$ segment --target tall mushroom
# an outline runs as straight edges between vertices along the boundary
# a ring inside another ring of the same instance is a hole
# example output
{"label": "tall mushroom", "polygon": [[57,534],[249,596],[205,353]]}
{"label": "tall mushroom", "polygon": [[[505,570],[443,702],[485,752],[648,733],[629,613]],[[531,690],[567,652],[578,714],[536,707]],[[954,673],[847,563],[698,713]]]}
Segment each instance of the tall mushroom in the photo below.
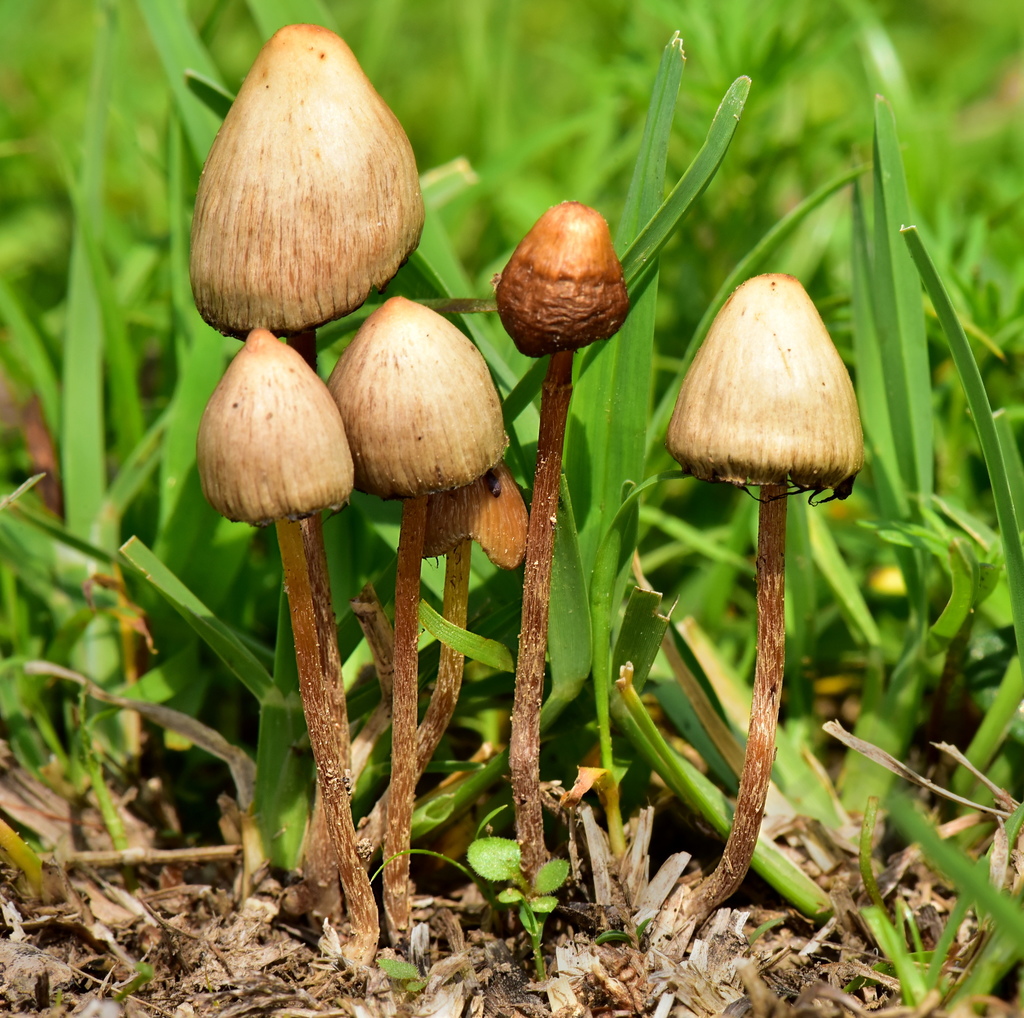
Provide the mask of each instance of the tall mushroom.
{"label": "tall mushroom", "polygon": [[197,463],[203,491],[211,505],[227,518],[260,526],[276,522],[294,634],[302,700],[321,791],[354,932],[345,954],[358,964],[369,964],[376,950],[380,926],[370,884],[357,848],[345,772],[348,749],[348,726],[344,700],[324,679],[324,673],[341,672],[332,617],[327,630],[316,603],[331,600],[326,571],[317,567],[316,550],[298,521],[346,504],[352,489],[353,467],[341,417],[327,388],[298,352],[264,330],[253,330],[211,397],[200,424],[197,442]]}
{"label": "tall mushroom", "polygon": [[628,314],[629,302],[622,271],[606,222],[598,211],[576,202],[565,202],[546,211],[516,248],[496,287],[496,300],[502,323],[520,351],[532,357],[551,356],[542,391],[536,467],[528,530],[521,631],[517,664],[510,748],[510,760],[517,831],[524,873],[532,880],[546,859],[539,787],[540,720],[549,611],[550,581],[564,436],[572,389],[573,351],[617,332]]}
{"label": "tall mushroom", "polygon": [[834,491],[833,497],[846,498],[863,463],[863,437],[854,391],[848,373],[814,306],[799,281],[785,274],[755,276],[736,289],[718,314],[683,383],[668,430],[666,447],[687,473],[707,481],[760,486],[757,562],[757,657],[748,737],[733,823],[720,864],[695,893],[688,911],[704,916],[738,889],[753,857],[770,781],[784,666],[784,556],[787,497],[792,483],[799,490]]}
{"label": "tall mushroom", "polygon": [[[414,155],[401,125],[368,80],[345,41],[320,25],[296,24],[282,28],[262,47],[217,135],[200,178],[192,227],[190,277],[197,308],[210,325],[226,334],[243,336],[256,327],[287,336],[313,369],[316,363],[315,328],[351,312],[390,280],[418,242],[425,216]],[[321,681],[344,714],[344,695],[320,520],[315,514],[300,523],[318,628],[325,649],[320,657]],[[338,732],[338,768],[348,768],[348,726]]]}
{"label": "tall mushroom", "polygon": [[417,779],[418,611],[420,569],[426,524],[428,494],[469,484],[500,462],[506,443],[498,397],[483,358],[461,331],[431,310],[401,297],[393,297],[368,317],[336,365],[328,384],[342,414],[353,455],[356,488],[386,499],[404,499],[398,554],[395,607],[395,643],[392,734],[393,754],[385,848],[384,902],[390,936],[395,943],[409,926],[408,855],[412,812]]}
{"label": "tall mushroom", "polygon": [[257,326],[285,335],[304,333],[359,308],[374,287],[382,289],[417,245],[425,216],[413,151],[400,123],[366,77],[348,46],[336,34],[320,26],[299,24],[282,27],[261,49],[228,113],[207,158],[199,184],[192,228],[190,274],[197,307],[205,321],[226,334],[244,335]]}

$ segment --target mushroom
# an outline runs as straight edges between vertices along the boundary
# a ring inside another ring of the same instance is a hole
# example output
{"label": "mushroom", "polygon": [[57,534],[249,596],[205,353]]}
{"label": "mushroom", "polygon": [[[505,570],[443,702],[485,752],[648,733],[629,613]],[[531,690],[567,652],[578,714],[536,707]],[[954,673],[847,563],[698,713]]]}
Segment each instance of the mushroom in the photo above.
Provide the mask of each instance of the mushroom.
{"label": "mushroom", "polygon": [[327,28],[301,24],[281,28],[261,49],[221,127],[208,156],[199,183],[192,229],[190,273],[195,302],[204,320],[225,334],[244,335],[257,326],[292,336],[353,312],[365,301],[372,288],[382,289],[417,245],[425,216],[413,151],[400,123],[371,85],[346,43]]}
{"label": "mushroom", "polygon": [[344,696],[339,696],[341,669],[332,615],[326,622],[320,605],[331,603],[326,569],[316,566],[323,551],[320,526],[304,527],[301,520],[319,520],[316,513],[345,505],[352,490],[353,468],[342,419],[328,389],[299,353],[265,330],[253,329],[210,398],[200,424],[197,441],[197,464],[203,491],[212,506],[230,519],[262,526],[276,522],[295,641],[301,694],[324,807],[348,904],[354,934],[344,953],[357,964],[369,964],[376,950],[380,924],[367,874],[358,853],[345,772],[348,755],[348,727]]}
{"label": "mushroom", "polygon": [[854,391],[848,373],[815,307],[797,278],[773,273],[752,278],[735,290],[715,319],[683,382],[668,430],[666,447],[687,473],[706,481],[760,486],[757,561],[757,657],[748,737],[732,827],[720,864],[695,893],[687,910],[705,916],[738,889],[749,867],[759,832],[774,761],[774,744],[784,667],[784,556],[787,497],[792,483],[798,491],[834,491],[833,498],[847,498],[863,462],[863,435]]}
{"label": "mushroom", "polygon": [[[190,273],[196,305],[206,322],[226,334],[243,336],[259,326],[286,336],[315,370],[315,328],[350,312],[364,302],[373,287],[384,287],[418,243],[425,213],[413,153],[402,127],[365,76],[348,46],[335,34],[320,26],[297,24],[281,28],[261,49],[210,150],[199,184],[192,227]],[[320,519],[311,515],[300,523],[320,651],[299,666],[320,669],[320,681],[335,704],[337,769],[348,768],[348,731],[336,631]],[[353,886],[345,885],[360,962],[372,961],[380,927],[365,870]],[[322,868],[325,861],[307,858],[307,866]],[[349,850],[336,842],[340,855]]]}
{"label": "mushroom", "polygon": [[517,830],[524,873],[531,881],[545,861],[539,773],[540,719],[549,612],[550,582],[564,435],[572,388],[572,362],[574,350],[617,333],[630,309],[622,271],[605,219],[595,210],[576,202],[565,202],[546,211],[519,244],[497,283],[495,296],[501,321],[520,351],[532,357],[551,356],[542,391],[536,467],[528,530],[522,616],[510,745],[510,761]]}
{"label": "mushroom", "polygon": [[429,494],[470,484],[500,462],[506,443],[499,401],[485,361],[464,333],[431,310],[401,297],[393,297],[368,317],[335,367],[328,384],[341,413],[352,450],[356,488],[386,499],[404,498],[396,578],[392,743],[393,756],[385,846],[384,902],[390,936],[394,943],[408,927],[410,906],[408,850],[416,782],[420,775],[417,756],[418,636],[419,581]]}

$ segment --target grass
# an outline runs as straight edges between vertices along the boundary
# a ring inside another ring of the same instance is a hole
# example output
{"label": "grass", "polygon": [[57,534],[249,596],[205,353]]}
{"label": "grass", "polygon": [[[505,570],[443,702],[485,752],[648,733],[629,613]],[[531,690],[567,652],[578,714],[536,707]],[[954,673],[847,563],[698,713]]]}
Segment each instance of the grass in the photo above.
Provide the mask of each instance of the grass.
{"label": "grass", "polygon": [[[131,720],[24,666],[38,658],[85,675],[112,694],[165,705],[199,720],[257,758],[256,798],[267,855],[287,867],[298,858],[311,774],[272,534],[224,522],[203,501],[193,465],[197,420],[236,343],[211,333],[193,310],[187,275],[189,221],[198,173],[224,108],[264,37],[289,20],[312,19],[340,31],[409,132],[424,180],[429,216],[421,247],[388,292],[488,298],[491,278],[541,211],[566,197],[597,206],[609,220],[631,282],[634,310],[620,337],[579,357],[555,562],[544,775],[571,783],[610,710],[612,757],[624,768],[623,813],[646,801],[651,771],[721,832],[735,786],[728,743],[742,738],[753,658],[752,501],[680,478],[661,443],[675,393],[712,316],[735,284],[760,271],[791,271],[807,285],[855,379],[868,445],[868,466],[848,501],[790,508],[787,685],[775,782],[797,808],[830,826],[898,785],[890,772],[826,739],[819,723],[838,714],[864,739],[923,768],[929,739],[952,742],[1018,801],[1023,795],[1020,656],[1024,616],[1021,549],[1024,310],[1020,19],[1000,0],[902,5],[723,0],[716,3],[488,3],[337,5],[318,0],[52,3],[59,32],[40,34],[27,5],[0,0],[8,45],[0,69],[0,340],[3,495],[56,460],[61,486],[41,482],[0,511],[0,732],[22,766],[79,796],[159,769],[170,775],[188,838],[217,839],[213,799],[230,778],[193,739]],[[941,841],[933,832],[955,809],[929,800],[933,820],[906,820],[893,836],[914,839],[993,933],[959,986],[942,956],[914,969],[911,927],[871,911],[867,920],[914,1005],[934,986],[945,995],[1013,992],[1007,977],[1022,960],[1008,899],[977,882],[986,840]],[[346,604],[370,581],[387,602],[393,590],[397,508],[360,496],[325,528],[348,684],[371,657]],[[488,314],[458,319],[486,356],[504,402],[510,466],[522,486],[532,477],[540,378]],[[482,644],[488,664],[471,664],[456,720],[434,760],[437,770],[459,769],[482,741],[503,742],[513,687],[499,648]],[[515,652],[521,580],[474,557],[469,629]],[[501,758],[421,802],[413,830],[426,841],[471,806],[487,813],[502,800]],[[628,646],[634,661],[670,606],[675,644],[695,683],[688,699],[675,694],[676,671],[664,654],[651,654],[632,698],[610,688]],[[764,848],[756,864],[809,913],[823,903]],[[321,371],[328,372],[364,312],[321,331]],[[355,805],[372,805],[388,767],[381,743],[355,789]],[[660,604],[627,613],[633,548]],[[365,683],[351,693],[350,717],[369,717],[378,694]],[[936,781],[982,797],[970,772],[938,769]],[[444,573],[425,563],[424,597],[439,609]],[[421,682],[432,682],[438,651],[430,635],[421,640]],[[672,747],[681,734],[704,761],[706,777]],[[628,486],[658,475],[616,518]],[[692,701],[698,690],[719,722],[709,727]],[[933,947],[953,956],[952,934]]]}

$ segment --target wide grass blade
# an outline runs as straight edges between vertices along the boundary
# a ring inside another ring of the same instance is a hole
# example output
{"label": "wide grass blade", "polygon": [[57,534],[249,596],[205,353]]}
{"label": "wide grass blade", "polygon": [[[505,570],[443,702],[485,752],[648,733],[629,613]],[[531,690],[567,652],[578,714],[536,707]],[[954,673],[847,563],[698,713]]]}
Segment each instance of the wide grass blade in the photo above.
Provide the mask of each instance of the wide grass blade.
{"label": "wide grass blade", "polygon": [[[890,104],[879,95],[875,105],[874,158],[874,227],[870,247],[855,208],[855,323],[862,334],[855,338],[858,356],[864,355],[865,377],[858,382],[870,448],[878,457],[872,464],[881,512],[891,519],[910,524],[922,523],[922,505],[933,495],[932,389],[920,288],[911,259],[899,237],[899,230],[910,220],[909,201],[894,117]],[[928,613],[926,582],[927,557],[920,549],[896,546],[894,550],[906,583],[909,611],[902,651],[876,709],[861,713],[855,729],[858,736],[902,758],[916,726],[926,673],[925,665]],[[851,808],[861,808],[866,795],[885,795],[893,776],[855,755],[847,757],[843,778],[844,803]]]}
{"label": "wide grass blade", "polygon": [[643,277],[680,222],[713,179],[729,148],[749,93],[751,81],[748,77],[742,76],[734,81],[724,96],[716,113],[704,144],[689,167],[658,211],[631,243],[621,258],[627,285],[632,291],[641,284]]}
{"label": "wide grass blade", "polygon": [[[966,335],[939,275],[921,240],[916,227],[905,227],[903,236],[938,315],[976,428],[993,495],[1003,547],[1018,660],[1024,660],[1024,551],[1020,537],[1021,522],[1017,514],[997,427],[985,387]],[[1011,713],[997,716],[990,710],[967,752],[968,759],[983,770],[997,749],[1007,724],[1024,696],[1019,667],[1006,672],[1007,690],[1000,690],[1000,702],[1013,705]]]}
{"label": "wide grass blade", "polygon": [[216,616],[137,538],[133,537],[120,548],[120,555],[157,589],[157,590],[231,671],[261,703],[277,700],[274,681],[260,662]]}
{"label": "wide grass blade", "polygon": [[[620,333],[607,342],[595,344],[582,352],[566,442],[565,469],[574,495],[582,563],[587,576],[592,568],[606,512],[614,512],[621,498],[624,480],[640,481],[643,475],[658,283],[656,265],[652,264],[643,283],[631,293],[631,311]],[[653,89],[642,140],[616,241],[620,251],[635,240],[640,229],[657,215],[662,204],[668,145],[685,59],[678,33],[664,50]],[[661,218],[665,240],[685,212],[688,204]]]}
{"label": "wide grass blade", "polygon": [[97,234],[102,220],[102,194],[108,113],[110,103],[116,29],[114,4],[106,2],[99,4],[92,75],[87,105],[81,167],[72,190],[76,192],[76,226],[70,261],[62,372],[63,406],[60,443],[67,528],[77,536],[105,546],[115,543],[111,534],[96,531],[98,516],[106,485],[106,452],[103,383],[104,324],[87,238]]}

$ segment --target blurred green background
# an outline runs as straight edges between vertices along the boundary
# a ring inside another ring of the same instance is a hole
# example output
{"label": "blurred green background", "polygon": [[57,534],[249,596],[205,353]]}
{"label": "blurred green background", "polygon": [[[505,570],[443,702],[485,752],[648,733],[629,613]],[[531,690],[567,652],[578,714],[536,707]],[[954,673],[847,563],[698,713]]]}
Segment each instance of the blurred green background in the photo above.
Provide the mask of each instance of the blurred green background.
{"label": "blurred green background", "polygon": [[[621,214],[660,54],[676,30],[688,57],[669,149],[667,180],[675,181],[699,149],[722,94],[739,74],[752,77],[750,97],[724,167],[663,252],[651,407],[675,384],[694,330],[723,280],[759,239],[805,198],[849,169],[870,164],[876,92],[891,100],[899,130],[914,216],[967,324],[994,406],[1004,406],[1019,443],[1024,300],[1024,6],[1009,0],[870,2],[863,0],[552,2],[533,0],[362,3],[129,0],[0,0],[0,440],[5,492],[40,467],[47,426],[67,484],[77,470],[68,529],[110,554],[133,533],[142,538],[269,661],[277,618],[278,568],[266,537],[217,521],[199,497],[190,457],[195,421],[233,345],[202,326],[191,307],[184,272],[191,198],[217,120],[193,98],[193,120],[182,126],[163,65],[173,25],[190,24],[210,63],[197,69],[234,92],[262,42],[299,7],[344,36],[411,137],[421,172],[435,177],[431,200],[468,275],[470,296],[488,296],[490,279],[544,208],[570,197],[600,208],[614,228]],[[708,561],[699,531],[667,533],[665,516],[682,517],[737,555],[749,552],[753,512],[741,494],[675,481],[661,490],[642,519],[642,562],[658,589],[710,631],[720,655],[742,674],[750,662],[752,589],[735,560]],[[93,621],[80,590],[96,564],[29,540],[14,524],[4,532],[0,650],[10,659],[47,653],[114,685],[124,677],[116,630]],[[805,282],[848,362],[852,360],[850,191],[846,188],[813,212],[758,271],[789,271]],[[153,600],[161,656],[144,694],[199,712],[232,738],[252,745],[254,720],[234,684],[229,696],[207,697],[224,680],[179,620]],[[991,499],[946,347],[930,324],[938,491],[991,522]],[[855,522],[876,515],[870,469],[854,499],[822,509],[884,633],[887,663],[897,660],[906,613],[899,586],[885,587],[892,551]],[[863,667],[824,593],[820,616],[797,639],[794,665],[815,679]],[[46,701],[67,732],[33,733],[30,721],[42,694],[22,678],[19,694],[1,693],[6,729],[22,759],[40,765],[74,728],[69,705]],[[390,555],[383,541],[395,513],[356,502],[375,535],[339,566],[346,597]],[[653,418],[647,473],[670,467]],[[1009,622],[1005,598],[995,598],[985,627],[995,631]],[[106,485],[126,477],[117,505],[106,513]],[[363,517],[350,513],[331,525],[359,535]],[[940,577],[929,591],[937,615],[947,592]]]}

